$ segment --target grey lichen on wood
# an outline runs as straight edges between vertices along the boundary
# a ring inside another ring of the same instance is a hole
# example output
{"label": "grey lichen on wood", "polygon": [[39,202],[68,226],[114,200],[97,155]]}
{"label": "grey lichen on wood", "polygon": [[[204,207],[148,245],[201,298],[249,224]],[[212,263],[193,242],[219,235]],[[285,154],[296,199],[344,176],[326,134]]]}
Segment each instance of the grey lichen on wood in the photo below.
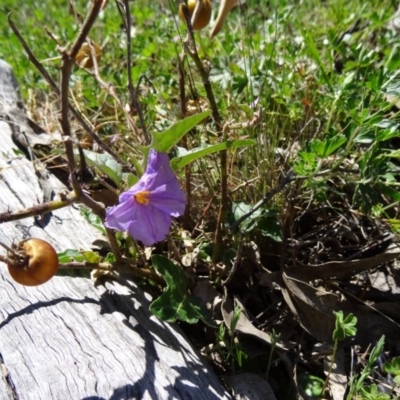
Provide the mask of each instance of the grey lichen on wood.
{"label": "grey lichen on wood", "polygon": [[[201,358],[176,325],[167,324],[154,317],[148,310],[150,298],[128,277],[95,286],[90,279],[57,276],[43,285],[36,287],[19,286],[9,277],[6,267],[0,265],[0,395],[2,399],[38,400],[49,399],[91,399],[230,399],[229,395],[219,380]],[[0,164],[0,212],[15,211],[41,203],[43,194],[31,162],[15,153],[16,146],[12,140],[10,124],[23,121],[26,116],[16,114],[24,112],[11,69],[7,64],[0,60],[0,129],[1,141]],[[7,244],[29,237],[38,237],[49,241],[58,250],[88,248],[99,232],[87,223],[76,206],[55,210],[45,228],[41,227],[33,217],[14,222],[2,223],[0,231],[0,240]],[[55,197],[66,188],[50,174],[49,181]],[[27,129],[23,122],[21,129]]]}

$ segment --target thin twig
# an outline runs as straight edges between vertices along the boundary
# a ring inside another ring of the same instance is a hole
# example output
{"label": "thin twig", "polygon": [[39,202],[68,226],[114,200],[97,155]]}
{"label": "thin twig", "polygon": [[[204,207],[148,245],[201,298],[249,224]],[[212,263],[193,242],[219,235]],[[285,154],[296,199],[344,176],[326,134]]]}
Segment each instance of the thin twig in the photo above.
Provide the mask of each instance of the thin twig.
{"label": "thin twig", "polygon": [[223,280],[221,285],[226,286],[229,284],[237,270],[240,264],[242,257],[243,239],[243,235],[241,231],[239,235],[238,246],[238,248],[237,248],[235,260],[229,273],[228,277],[224,280]]}
{"label": "thin twig", "polygon": [[274,197],[278,193],[282,191],[287,185],[291,183],[295,180],[295,176],[294,171],[290,170],[277,186],[268,193],[249,211],[243,215],[230,226],[231,231],[234,232],[238,231],[239,226],[244,220],[248,218],[268,201]]}
{"label": "thin twig", "polygon": [[131,71],[132,67],[131,52],[131,16],[129,4],[129,0],[124,0],[126,25],[125,27],[126,31],[127,39],[127,65],[128,85],[128,89],[130,96],[131,103],[136,110],[138,114],[143,135],[145,140],[145,144],[148,145],[150,144],[150,138],[147,132],[146,126],[141,106],[137,96],[138,91],[134,87],[132,80]]}
{"label": "thin twig", "polygon": [[[186,4],[182,3],[181,5],[188,29],[187,37],[183,43],[185,51],[192,59],[201,77],[212,112],[213,119],[216,125],[218,137],[226,141],[226,133],[223,132],[221,118],[209,78],[210,66],[205,67],[198,54],[188,9]],[[215,235],[213,254],[212,258],[214,263],[216,262],[219,257],[222,244],[222,235],[227,207],[228,197],[228,189],[227,180],[228,176],[227,169],[227,151],[223,149],[220,153],[221,183],[221,199]]]}
{"label": "thin twig", "polygon": [[[182,118],[185,118],[187,111],[186,96],[185,85],[184,62],[186,56],[183,51],[182,54],[178,55],[178,76],[180,99],[180,113]],[[191,207],[192,189],[191,182],[192,184],[191,173],[191,164],[185,165],[185,191],[187,200],[182,224],[185,229],[189,227],[189,225],[191,218]],[[183,146],[189,151],[189,142],[187,139],[187,134],[182,139]]]}
{"label": "thin twig", "polygon": [[81,47],[85,41],[91,29],[100,10],[102,4],[102,0],[94,0],[92,6],[86,19],[79,32],[77,37],[72,45],[70,50],[65,50],[61,51],[62,57],[61,80],[60,85],[60,122],[62,129],[62,134],[64,138],[64,145],[69,167],[71,184],[79,199],[82,195],[83,191],[74,173],[76,168],[75,164],[75,160],[70,122],[69,117],[69,89],[71,72],[75,62],[75,58]]}

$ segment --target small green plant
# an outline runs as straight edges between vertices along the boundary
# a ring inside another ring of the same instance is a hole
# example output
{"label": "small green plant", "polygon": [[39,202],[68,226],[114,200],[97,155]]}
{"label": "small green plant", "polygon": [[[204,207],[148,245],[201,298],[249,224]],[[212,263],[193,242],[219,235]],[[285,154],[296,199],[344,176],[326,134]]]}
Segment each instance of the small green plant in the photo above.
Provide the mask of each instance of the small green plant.
{"label": "small green plant", "polygon": [[322,395],[326,388],[328,384],[336,356],[339,341],[343,341],[346,337],[355,336],[357,330],[356,328],[357,318],[351,313],[344,318],[344,315],[342,311],[334,312],[336,318],[335,323],[335,329],[333,333],[334,346],[329,369],[325,382],[322,388],[321,395]]}
{"label": "small green plant", "polygon": [[237,367],[242,368],[243,364],[243,361],[247,358],[247,354],[243,351],[239,342],[235,340],[235,336],[234,333],[241,314],[241,308],[235,308],[232,317],[228,333],[224,324],[221,324],[218,331],[216,336],[217,344],[216,349],[223,358],[225,364],[231,367],[232,372],[235,373]]}
{"label": "small green plant", "polygon": [[[357,394],[361,394],[361,399],[365,399],[384,400],[391,397],[381,397],[385,394],[379,394],[376,387],[374,388],[375,385],[369,386],[371,387],[364,386],[364,381],[370,376],[374,369],[374,365],[377,360],[382,352],[385,340],[383,335],[376,345],[372,350],[369,358],[363,370],[360,374],[356,374],[352,376],[349,382],[349,391],[346,400],[352,400]],[[370,397],[363,397],[368,395]],[[377,395],[374,397],[372,396]]]}
{"label": "small green plant", "polygon": [[[365,380],[371,375],[375,367],[374,365],[382,352],[385,338],[383,336],[372,350],[369,358],[361,374],[356,374],[352,376],[348,384],[349,390],[346,400],[360,399],[365,400],[389,400],[390,396],[385,393],[379,393],[378,388],[375,384],[369,385],[364,385]],[[334,312],[336,318],[335,323],[335,329],[333,333],[334,347],[330,366],[328,374],[320,392],[313,391],[315,397],[322,396],[328,384],[330,376],[336,356],[339,341],[341,341],[348,337],[355,336],[357,331],[356,325],[358,319],[351,313],[345,317],[342,311]],[[385,365],[385,371],[394,374],[398,380],[400,373],[400,359],[395,359]]]}
{"label": "small green plant", "polygon": [[268,379],[270,368],[272,364],[272,358],[276,345],[279,341],[280,337],[280,334],[277,334],[275,330],[273,329],[272,328],[271,337],[271,349],[269,355],[268,364],[266,374],[266,380],[268,380]]}
{"label": "small green plant", "polygon": [[400,385],[400,357],[396,357],[389,361],[384,364],[384,368],[385,372],[394,376],[393,380],[393,384],[392,391],[394,391],[395,387],[399,387]]}
{"label": "small green plant", "polygon": [[373,384],[372,385],[363,387],[359,390],[363,400],[390,400],[390,395],[383,393],[378,392],[378,388],[377,385]]}
{"label": "small green plant", "polygon": [[312,398],[321,398],[323,391],[324,384],[324,380],[316,376],[308,374],[309,373],[304,373],[300,375],[299,375],[298,379],[299,383],[307,395],[308,396]]}
{"label": "small green plant", "polygon": [[162,295],[152,302],[150,306],[150,311],[159,318],[168,322],[174,322],[178,319],[191,324],[196,323],[201,320],[208,325],[214,327],[215,325],[210,316],[208,311],[201,303],[199,298],[188,294],[189,282],[184,272],[166,257],[159,255],[152,255],[152,262],[154,267],[164,278],[167,284],[167,288]]}

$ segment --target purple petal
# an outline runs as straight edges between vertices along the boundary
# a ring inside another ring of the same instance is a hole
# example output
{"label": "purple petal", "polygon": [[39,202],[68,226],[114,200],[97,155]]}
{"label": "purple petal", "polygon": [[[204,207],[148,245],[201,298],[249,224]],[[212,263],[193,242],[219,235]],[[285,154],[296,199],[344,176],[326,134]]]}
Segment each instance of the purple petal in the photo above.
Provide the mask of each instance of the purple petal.
{"label": "purple petal", "polygon": [[[107,210],[105,225],[109,228],[116,229],[122,231],[128,231],[133,238],[141,241],[148,247],[156,242],[163,240],[169,231],[171,224],[171,216],[176,217],[183,215],[185,209],[186,199],[185,193],[181,189],[179,183],[170,166],[168,155],[165,153],[158,153],[151,148],[149,155],[146,171],[136,184],[120,195],[119,200],[120,204]],[[149,191],[148,204],[137,203],[135,195],[144,191]]]}
{"label": "purple petal", "polygon": [[120,231],[126,231],[131,223],[135,216],[134,203],[131,196],[130,200],[123,202],[116,206],[107,209],[106,214],[106,219],[104,223],[107,228],[116,229]]}
{"label": "purple petal", "polygon": [[171,217],[167,214],[152,207],[141,205],[138,208],[137,218],[133,221],[131,223],[128,230],[129,234],[135,239],[139,240],[146,246],[150,246],[157,242],[163,240],[170,230],[171,222]]}
{"label": "purple petal", "polygon": [[159,210],[172,216],[177,217],[183,214],[185,209],[186,201],[186,196],[180,188],[178,182],[175,188],[167,185],[162,186],[151,192],[150,199],[151,205]]}
{"label": "purple petal", "polygon": [[120,203],[127,200],[130,197],[136,193],[146,190],[152,191],[163,185],[169,183],[174,186],[167,190],[174,190],[179,189],[181,192],[178,181],[171,168],[168,156],[166,153],[157,153],[154,149],[150,149],[146,171],[136,184],[127,191],[122,193],[119,199]]}
{"label": "purple petal", "polygon": [[148,158],[148,162],[146,170],[146,174],[151,174],[156,172],[158,173],[160,169],[165,168],[171,170],[170,168],[170,164],[168,155],[165,153],[156,152],[154,149],[150,149],[149,155]]}
{"label": "purple petal", "polygon": [[169,182],[177,181],[176,177],[170,167],[170,163],[168,155],[165,153],[158,153],[151,149],[149,155],[148,163],[146,171],[142,178],[146,178],[146,186],[147,190],[151,190]]}

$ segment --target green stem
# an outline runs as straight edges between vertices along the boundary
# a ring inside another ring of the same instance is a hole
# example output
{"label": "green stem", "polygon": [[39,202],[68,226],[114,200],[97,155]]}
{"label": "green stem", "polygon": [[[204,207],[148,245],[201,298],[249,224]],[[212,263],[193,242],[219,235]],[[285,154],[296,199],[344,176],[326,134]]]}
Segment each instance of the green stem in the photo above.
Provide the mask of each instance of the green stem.
{"label": "green stem", "polygon": [[335,340],[334,345],[333,352],[331,358],[331,360],[328,373],[323,386],[322,389],[321,396],[324,392],[329,382],[330,377],[333,367],[336,357],[337,350],[338,346],[338,340]]}
{"label": "green stem", "polygon": [[271,350],[269,356],[267,368],[266,375],[266,380],[268,380],[269,373],[272,362],[273,353],[275,348],[275,343],[274,340],[271,344]]}

